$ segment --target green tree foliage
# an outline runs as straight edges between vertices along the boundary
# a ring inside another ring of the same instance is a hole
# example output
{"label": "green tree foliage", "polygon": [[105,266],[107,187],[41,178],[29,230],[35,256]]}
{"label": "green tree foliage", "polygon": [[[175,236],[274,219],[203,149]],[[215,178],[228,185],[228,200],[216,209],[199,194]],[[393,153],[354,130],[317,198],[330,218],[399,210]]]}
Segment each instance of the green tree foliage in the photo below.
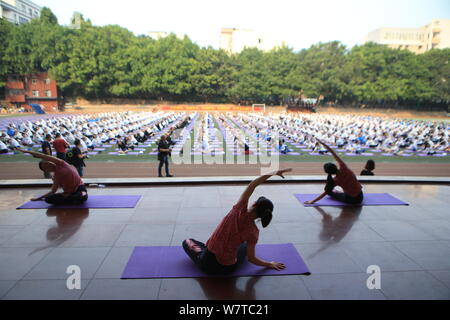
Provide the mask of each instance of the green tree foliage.
{"label": "green tree foliage", "polygon": [[10,44],[9,43],[11,39],[12,26],[9,22],[5,20],[0,18],[0,89],[5,86],[5,82],[7,74],[11,72],[7,57],[7,52]]}
{"label": "green tree foliage", "polygon": [[327,101],[337,101],[344,104],[427,106],[431,104],[449,105],[450,99],[450,49],[441,50],[435,49],[419,56],[404,50],[394,50],[382,45],[369,43],[349,49],[339,42],[319,43],[298,52],[286,47],[264,52],[254,48],[246,48],[240,54],[228,55],[224,51],[211,48],[201,48],[186,37],[181,39],[173,35],[157,40],[144,36],[136,36],[129,31],[116,25],[97,27],[88,20],[82,19],[80,27],[74,29],[59,25],[56,16],[47,8],[43,8],[40,18],[23,25],[13,25],[0,18],[0,88],[4,87],[6,75],[10,73],[25,74],[47,70],[57,81],[64,96],[104,99],[117,98],[129,98],[166,99],[183,101],[223,101],[277,104],[283,102],[285,98],[301,93],[313,99],[323,95]]}
{"label": "green tree foliage", "polygon": [[57,18],[49,8],[45,7],[43,7],[40,14],[40,19],[42,23],[55,26],[58,25],[58,20]]}

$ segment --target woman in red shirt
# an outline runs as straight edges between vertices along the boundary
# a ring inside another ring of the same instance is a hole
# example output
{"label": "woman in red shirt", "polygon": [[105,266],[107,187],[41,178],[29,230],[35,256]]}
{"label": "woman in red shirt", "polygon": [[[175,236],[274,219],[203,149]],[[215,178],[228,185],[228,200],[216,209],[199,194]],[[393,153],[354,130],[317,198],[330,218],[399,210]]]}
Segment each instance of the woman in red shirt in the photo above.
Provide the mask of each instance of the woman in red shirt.
{"label": "woman in red shirt", "polygon": [[[325,187],[325,190],[320,196],[313,200],[304,202],[307,204],[312,204],[320,200],[327,195],[341,202],[352,204],[361,204],[363,200],[362,186],[358,181],[355,174],[351,171],[343,161],[328,145],[317,139],[333,156],[339,165],[339,170],[336,165],[332,163],[326,163],[324,166],[324,171],[328,174],[327,183]],[[343,190],[343,192],[335,192],[334,188],[339,185]],[[333,179],[332,175],[336,175]]]}
{"label": "woman in red shirt", "polygon": [[[39,201],[43,200],[48,203],[57,205],[60,204],[80,204],[85,202],[88,198],[88,193],[83,181],[74,167],[63,160],[52,156],[41,153],[19,149],[16,150],[30,154],[34,157],[42,160],[39,164],[39,168],[46,173],[54,173],[53,178],[53,184],[51,190],[46,194],[36,198],[30,199],[33,201]],[[61,186],[63,193],[56,193]]]}
{"label": "woman in red shirt", "polygon": [[259,266],[281,270],[286,267],[282,263],[274,261],[270,262],[259,259],[255,254],[255,249],[259,236],[259,231],[255,223],[255,219],[260,219],[264,228],[268,226],[272,218],[273,204],[268,198],[261,197],[248,208],[248,202],[256,187],[267,180],[273,175],[277,175],[284,178],[283,173],[292,171],[292,169],[284,169],[270,174],[259,177],[249,184],[237,203],[225,217],[205,244],[193,239],[187,239],[183,241],[183,248],[188,255],[201,270],[208,274],[219,274],[223,275],[232,273],[244,259],[247,255],[249,262]]}

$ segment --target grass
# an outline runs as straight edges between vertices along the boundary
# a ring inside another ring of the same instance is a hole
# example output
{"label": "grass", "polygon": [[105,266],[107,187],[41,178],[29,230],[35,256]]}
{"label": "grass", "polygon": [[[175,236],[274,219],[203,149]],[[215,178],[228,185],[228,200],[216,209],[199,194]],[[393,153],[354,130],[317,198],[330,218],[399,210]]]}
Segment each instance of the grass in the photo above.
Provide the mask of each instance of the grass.
{"label": "grass", "polygon": [[[450,157],[420,157],[416,156],[406,157],[396,156],[390,157],[376,156],[358,156],[350,157],[345,155],[339,154],[346,162],[365,162],[369,159],[373,159],[377,162],[420,163],[426,164],[429,163],[450,163]],[[157,156],[148,154],[154,147],[153,145],[144,151],[144,154],[138,155],[109,155],[107,150],[101,154],[90,156],[90,158],[86,160],[87,163],[92,162],[157,162]],[[330,155],[318,156],[312,156],[307,153],[299,156],[280,155],[280,162],[321,162],[333,159]],[[14,155],[0,155],[0,163],[23,162],[33,162],[37,161],[33,157],[20,154]],[[194,156],[190,156],[193,164]],[[224,164],[226,158],[223,156]],[[34,149],[35,151],[39,151],[38,149]]]}

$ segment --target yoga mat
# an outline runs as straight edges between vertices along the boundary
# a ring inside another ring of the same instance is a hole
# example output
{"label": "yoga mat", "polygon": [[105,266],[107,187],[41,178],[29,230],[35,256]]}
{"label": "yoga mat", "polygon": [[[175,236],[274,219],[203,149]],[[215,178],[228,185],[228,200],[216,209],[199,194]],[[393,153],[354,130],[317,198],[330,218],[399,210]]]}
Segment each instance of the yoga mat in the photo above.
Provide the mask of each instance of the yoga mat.
{"label": "yoga mat", "polygon": [[[361,206],[370,206],[393,205],[409,205],[387,193],[374,194],[366,193],[364,195],[364,199]],[[309,201],[317,198],[318,194],[294,194],[298,201],[303,204],[304,207],[329,206],[352,206],[354,205],[344,203],[336,200],[328,196],[313,204],[308,205],[304,204],[305,201]]]}
{"label": "yoga mat", "polygon": [[85,203],[77,205],[53,205],[49,204],[44,201],[30,201],[21,206],[17,208],[18,210],[23,209],[36,209],[59,208],[89,208],[96,209],[119,208],[134,208],[141,197],[140,195],[89,195],[88,199]]}
{"label": "yoga mat", "polygon": [[202,272],[187,255],[181,245],[176,247],[136,247],[133,252],[120,279],[168,278],[189,278],[212,277],[231,277],[258,276],[310,274],[310,271],[297,251],[293,244],[271,244],[269,245],[257,245],[256,250],[257,256],[268,261],[278,261],[284,263],[286,267],[284,270],[278,271],[257,266],[252,264],[246,260],[237,268],[235,272],[229,275],[219,276],[214,276],[208,275]]}

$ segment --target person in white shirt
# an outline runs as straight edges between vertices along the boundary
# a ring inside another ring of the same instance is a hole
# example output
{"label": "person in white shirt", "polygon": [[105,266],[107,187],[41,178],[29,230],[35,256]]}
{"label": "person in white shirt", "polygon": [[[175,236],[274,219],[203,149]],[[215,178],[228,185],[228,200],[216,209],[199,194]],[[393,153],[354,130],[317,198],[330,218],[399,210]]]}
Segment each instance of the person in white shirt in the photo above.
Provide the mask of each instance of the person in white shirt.
{"label": "person in white shirt", "polygon": [[1,140],[0,141],[0,154],[4,154],[9,152],[7,145]]}

